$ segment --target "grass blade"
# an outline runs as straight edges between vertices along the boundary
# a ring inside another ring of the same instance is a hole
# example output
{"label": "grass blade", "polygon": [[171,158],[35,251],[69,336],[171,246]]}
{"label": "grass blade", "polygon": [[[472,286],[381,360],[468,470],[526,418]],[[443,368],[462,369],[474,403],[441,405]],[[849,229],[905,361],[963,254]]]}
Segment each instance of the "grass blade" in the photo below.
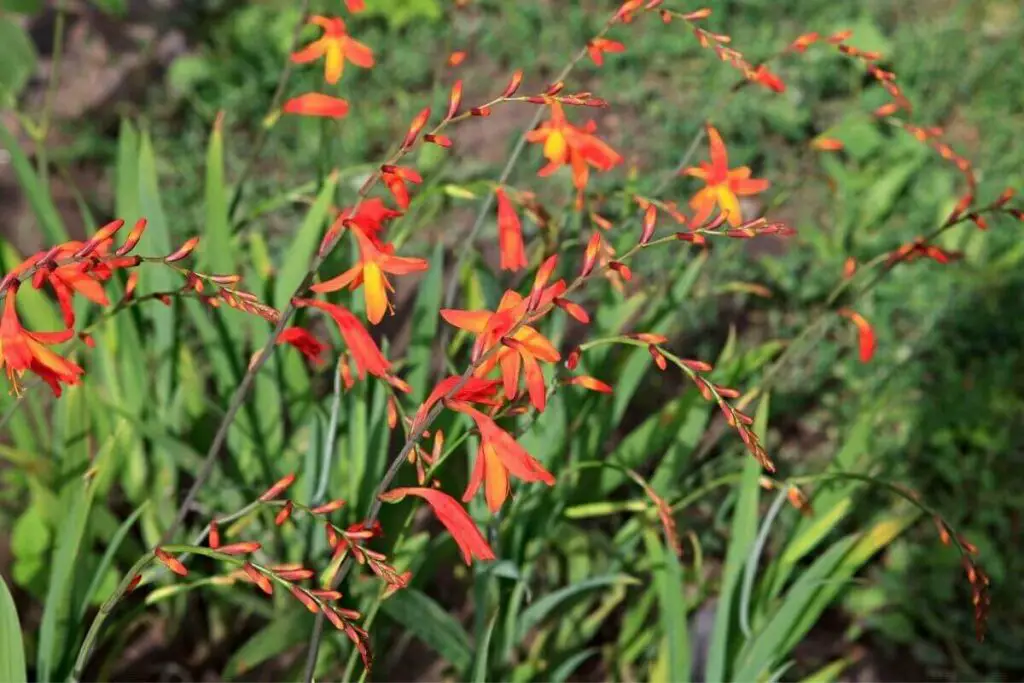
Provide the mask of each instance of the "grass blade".
{"label": "grass blade", "polygon": [[382,604],[382,611],[415,635],[425,644],[434,650],[460,671],[467,671],[472,664],[473,657],[469,637],[461,624],[433,599],[418,590],[409,588],[397,592]]}
{"label": "grass blade", "polygon": [[[739,497],[734,514],[730,541],[727,551],[718,606],[707,659],[708,667],[705,679],[712,683],[734,677],[726,670],[734,621],[734,593],[737,587],[756,533],[761,467],[754,458],[744,454],[745,462],[740,487]],[[759,404],[755,418],[754,432],[763,440],[766,432],[769,402],[769,396],[765,395]]]}
{"label": "grass blade", "polygon": [[274,291],[274,305],[283,309],[288,303],[289,297],[299,286],[319,245],[325,223],[328,217],[338,180],[338,175],[336,171],[328,177],[288,249],[276,279]]}
{"label": "grass blade", "polygon": [[0,575],[0,681],[15,683],[22,683],[26,681],[27,677],[21,628],[18,614],[12,597],[4,579]]}
{"label": "grass blade", "polygon": [[6,150],[10,158],[9,163],[38,221],[45,240],[48,245],[55,245],[69,240],[68,234],[50,194],[36,173],[28,157],[21,148],[12,132],[7,128],[6,124],[0,121],[0,148]]}

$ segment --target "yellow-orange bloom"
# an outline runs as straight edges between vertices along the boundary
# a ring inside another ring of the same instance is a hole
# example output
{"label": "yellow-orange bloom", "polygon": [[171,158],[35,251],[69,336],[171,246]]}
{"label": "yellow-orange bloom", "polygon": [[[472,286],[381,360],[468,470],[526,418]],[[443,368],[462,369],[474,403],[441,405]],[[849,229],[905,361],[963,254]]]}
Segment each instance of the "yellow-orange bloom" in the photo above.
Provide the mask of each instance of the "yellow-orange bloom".
{"label": "yellow-orange bloom", "polygon": [[765,191],[770,185],[769,181],[762,179],[752,179],[750,167],[743,166],[729,170],[727,152],[721,137],[716,129],[709,125],[707,129],[711,162],[701,162],[699,167],[686,168],[682,173],[704,180],[707,186],[701,190],[690,200],[690,205],[696,212],[692,220],[693,225],[700,225],[708,220],[716,204],[722,212],[731,226],[739,226],[743,221],[738,197],[758,194]]}
{"label": "yellow-orange bloom", "polygon": [[356,266],[336,277],[312,286],[310,290],[320,293],[336,291],[345,287],[353,290],[362,284],[364,289],[367,317],[371,323],[376,324],[382,320],[386,312],[393,311],[387,293],[393,289],[385,274],[402,275],[425,270],[430,266],[425,259],[394,256],[391,245],[377,246],[363,231],[358,229],[351,231],[356,240],[359,251],[359,261]]}
{"label": "yellow-orange bloom", "polygon": [[565,165],[569,165],[572,170],[574,186],[581,191],[587,185],[590,165],[601,171],[607,171],[621,163],[623,158],[606,143],[595,136],[596,125],[592,120],[581,129],[568,123],[560,102],[550,99],[551,118],[526,135],[526,139],[530,142],[543,144],[543,154],[549,163],[537,173],[544,178]]}
{"label": "yellow-orange bloom", "polygon": [[[550,341],[534,328],[528,325],[521,325],[511,336],[512,347],[501,342],[526,313],[528,299],[509,289],[500,301],[497,311],[470,311],[443,309],[440,314],[451,325],[477,335],[477,348],[481,354],[500,344],[501,348],[478,367],[475,376],[484,377],[496,367],[500,366],[505,396],[510,400],[517,397],[520,371],[524,371],[531,401],[538,410],[543,410],[546,404],[546,394],[543,375],[538,361],[555,362],[560,361],[560,355]],[[560,281],[541,296],[540,307],[547,304],[564,289],[564,283]]]}
{"label": "yellow-orange bloom", "polygon": [[486,504],[492,513],[497,512],[507,498],[510,490],[510,475],[527,482],[542,482],[553,487],[555,478],[515,440],[512,435],[499,427],[493,419],[466,404],[453,404],[455,409],[472,417],[480,431],[481,441],[476,461],[463,497],[464,502],[470,501],[480,488],[484,487]]}
{"label": "yellow-orange bloom", "polygon": [[304,48],[292,54],[291,58],[294,63],[304,64],[321,58],[325,58],[325,80],[331,84],[337,83],[342,75],[346,59],[358,67],[369,68],[375,64],[372,49],[348,36],[344,20],[336,17],[330,18],[316,15],[310,18],[309,23],[321,27],[324,32],[321,37]]}

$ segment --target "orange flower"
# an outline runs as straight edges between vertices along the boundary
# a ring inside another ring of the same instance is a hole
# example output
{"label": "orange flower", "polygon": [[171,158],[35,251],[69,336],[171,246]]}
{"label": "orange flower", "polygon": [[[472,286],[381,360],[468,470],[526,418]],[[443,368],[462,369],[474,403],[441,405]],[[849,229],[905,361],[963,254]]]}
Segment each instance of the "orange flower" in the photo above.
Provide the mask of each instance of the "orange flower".
{"label": "orange flower", "polygon": [[290,344],[302,353],[312,363],[318,365],[323,363],[323,354],[330,347],[308,331],[300,327],[289,327],[283,331],[277,340],[277,344]]}
{"label": "orange flower", "polygon": [[426,488],[405,487],[391,490],[379,496],[381,500],[388,503],[398,502],[410,495],[422,498],[430,505],[435,514],[451,535],[459,547],[465,562],[470,565],[473,558],[481,560],[495,560],[495,555],[465,509],[453,498],[438,490]]}
{"label": "orange flower", "polygon": [[527,262],[520,221],[515,209],[502,188],[498,187],[496,191],[497,202],[499,243],[500,249],[500,269],[515,271],[526,267]]}
{"label": "orange flower", "polygon": [[78,384],[80,377],[84,372],[79,366],[45,347],[67,341],[75,334],[71,329],[55,332],[31,332],[22,327],[16,309],[16,286],[11,286],[7,291],[3,314],[0,320],[0,368],[5,368],[15,393],[20,393],[19,378],[28,370],[37,375],[49,385],[56,396],[60,397],[62,390],[61,384],[72,385]]}
{"label": "orange flower", "polygon": [[418,184],[422,182],[422,176],[412,168],[389,165],[385,165],[381,169],[383,181],[394,197],[396,202],[403,210],[408,209],[410,201],[408,190],[406,183],[409,182]]}
{"label": "orange flower", "polygon": [[299,307],[312,307],[320,309],[330,315],[338,326],[343,339],[354,359],[361,379],[365,377],[366,372],[379,377],[387,378],[390,364],[385,358],[370,335],[362,326],[357,318],[347,309],[341,306],[311,299],[295,299],[293,303]]}
{"label": "orange flower", "polygon": [[692,167],[685,169],[683,173],[703,180],[708,185],[691,199],[690,206],[697,212],[691,221],[695,225],[701,225],[709,218],[716,203],[731,226],[739,226],[743,221],[738,196],[755,195],[765,191],[771,184],[767,180],[750,178],[751,170],[745,166],[729,169],[726,148],[717,130],[709,125],[707,129],[709,140],[711,162],[701,162],[700,168]]}
{"label": "orange flower", "polygon": [[571,385],[580,386],[589,390],[602,393],[613,393],[612,387],[606,383],[591,376],[582,375],[576,376],[564,381],[564,385]]}
{"label": "orange flower", "polygon": [[314,116],[332,118],[340,118],[346,116],[348,112],[348,102],[343,99],[318,93],[307,93],[288,100],[283,107],[283,111],[287,113],[308,116]]}
{"label": "orange flower", "polygon": [[[515,348],[505,345],[478,367],[476,375],[480,377],[486,376],[493,368],[500,365],[505,395],[510,400],[517,396],[520,370],[524,370],[531,401],[538,410],[544,410],[546,395],[543,375],[538,361],[553,362],[560,360],[560,355],[551,342],[530,325],[522,325],[512,334],[511,341]],[[443,309],[440,314],[449,324],[477,335],[476,347],[482,355],[501,343],[518,321],[525,316],[527,300],[517,293],[509,289],[503,297],[496,312]],[[564,283],[560,281],[549,288],[541,300],[540,307],[547,304],[564,289]]]}
{"label": "orange flower", "polygon": [[365,9],[365,0],[345,0],[348,10],[353,13],[359,13]]}
{"label": "orange flower", "polygon": [[[486,380],[475,377],[470,377],[459,390],[452,395],[450,400],[465,403],[479,403],[487,405],[498,405],[498,401],[493,397],[499,384],[498,380]],[[423,423],[427,415],[435,404],[451,392],[462,380],[462,376],[449,376],[438,383],[424,402],[417,411],[414,421],[414,425],[419,425]]]}
{"label": "orange flower", "polygon": [[543,143],[543,154],[549,163],[539,171],[538,175],[545,177],[552,174],[564,165],[571,165],[574,185],[580,192],[587,184],[590,165],[601,171],[607,171],[622,162],[622,157],[604,142],[592,134],[596,129],[596,125],[591,121],[582,129],[574,126],[568,122],[560,103],[552,99],[548,103],[551,108],[551,118],[543,123],[536,129],[527,133],[526,139],[530,142]]}
{"label": "orange flower", "polygon": [[374,324],[380,323],[387,311],[393,312],[388,296],[388,291],[394,291],[385,274],[402,275],[424,270],[429,267],[429,263],[424,259],[393,256],[391,244],[378,247],[362,230],[352,230],[356,239],[360,255],[358,264],[336,277],[312,286],[311,290],[318,293],[333,292],[345,287],[352,289],[364,284],[364,293],[368,320]]}
{"label": "orange flower", "polygon": [[625,46],[620,42],[603,38],[595,38],[588,43],[587,48],[590,57],[597,66],[603,66],[603,53],[621,53],[625,51]]}
{"label": "orange flower", "polygon": [[553,487],[555,478],[536,460],[507,432],[499,427],[493,419],[466,404],[456,403],[453,408],[473,418],[482,437],[474,468],[463,497],[464,502],[470,501],[483,484],[487,504],[492,513],[499,510],[509,494],[509,474],[527,482],[542,482]]}
{"label": "orange flower", "polygon": [[[61,309],[65,326],[70,328],[74,325],[73,294],[79,294],[97,305],[106,306],[109,302],[102,283],[110,278],[114,269],[134,265],[136,261],[131,257],[106,259],[112,240],[107,237],[89,247],[92,242],[70,241],[48,250],[38,252],[16,267],[11,273],[23,273],[43,261],[49,263],[67,261],[74,257],[82,260],[54,267],[41,267],[35,272],[32,283],[35,288],[41,288],[45,282],[52,288]],[[88,249],[88,256],[78,253]],[[94,255],[106,260],[93,260]],[[109,226],[124,222],[116,221]]]}
{"label": "orange flower", "polygon": [[389,208],[380,198],[371,198],[360,202],[357,207],[349,207],[340,211],[335,220],[325,235],[321,243],[321,253],[337,236],[348,225],[364,232],[376,245],[381,246],[380,235],[383,231],[385,222],[394,218],[402,216],[402,212]]}
{"label": "orange flower", "polygon": [[862,363],[866,363],[870,361],[876,350],[877,342],[874,330],[870,323],[861,315],[849,309],[840,309],[838,313],[852,321],[858,330],[859,359]]}
{"label": "orange flower", "polygon": [[778,93],[784,92],[786,88],[785,84],[778,75],[770,71],[766,66],[762,64],[755,69],[752,75],[752,80],[761,85]]}
{"label": "orange flower", "polygon": [[321,27],[324,32],[322,37],[299,51],[292,54],[291,58],[294,63],[302,64],[317,60],[321,57],[325,58],[325,80],[331,84],[336,84],[342,75],[346,59],[361,68],[371,68],[374,64],[373,50],[349,36],[344,22],[341,18],[330,18],[314,15],[308,22]]}

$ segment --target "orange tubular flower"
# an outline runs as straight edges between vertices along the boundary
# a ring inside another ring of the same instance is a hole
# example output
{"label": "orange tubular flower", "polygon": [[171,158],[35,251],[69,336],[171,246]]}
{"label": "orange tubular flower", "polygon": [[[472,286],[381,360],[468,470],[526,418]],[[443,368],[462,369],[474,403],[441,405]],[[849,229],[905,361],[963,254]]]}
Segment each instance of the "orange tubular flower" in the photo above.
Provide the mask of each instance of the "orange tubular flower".
{"label": "orange tubular flower", "polygon": [[[494,396],[499,384],[498,380],[486,380],[471,376],[460,389],[453,394],[450,400],[465,403],[479,403],[493,406],[499,404]],[[432,407],[456,387],[462,380],[462,376],[449,376],[438,383],[418,410],[414,422],[414,427],[422,424]]]}
{"label": "orange tubular flower", "polygon": [[603,53],[621,53],[625,51],[625,46],[620,42],[603,38],[595,38],[588,43],[587,48],[590,57],[597,66],[603,66]]}
{"label": "orange tubular flower", "polygon": [[391,490],[379,496],[381,500],[388,503],[398,502],[408,495],[422,498],[429,504],[438,518],[450,533],[457,544],[467,565],[471,564],[473,558],[481,560],[495,560],[495,555],[465,509],[453,498],[438,490],[426,488],[405,487]]}
{"label": "orange tubular flower", "polygon": [[283,331],[277,340],[277,344],[287,344],[291,345],[301,352],[312,364],[319,365],[323,363],[323,354],[330,347],[308,331],[300,327],[289,327]]}
{"label": "orange tubular flower", "polygon": [[[543,376],[538,361],[555,362],[560,361],[560,355],[551,342],[535,329],[527,325],[521,325],[511,336],[515,349],[503,344],[502,340],[526,313],[526,300],[516,292],[510,290],[505,293],[496,312],[443,309],[440,314],[449,324],[477,335],[476,347],[482,355],[500,343],[501,348],[477,368],[476,377],[486,376],[491,370],[500,365],[505,395],[510,400],[515,398],[518,392],[520,370],[524,367],[532,404],[539,410],[543,410],[545,393]],[[558,294],[565,284],[560,281],[541,298],[541,306]]]}
{"label": "orange tubular flower", "polygon": [[551,118],[543,123],[536,129],[527,133],[526,139],[530,142],[543,144],[543,154],[549,163],[539,171],[538,175],[545,177],[552,174],[564,165],[571,165],[574,185],[580,192],[586,187],[590,165],[601,171],[607,171],[621,163],[623,158],[604,142],[592,134],[597,126],[591,121],[582,129],[574,126],[568,122],[560,103],[553,99],[548,101],[551,108]]}
{"label": "orange tubular flower", "polygon": [[84,372],[81,367],[45,347],[67,341],[75,334],[71,329],[55,332],[30,332],[21,325],[16,308],[16,287],[12,286],[7,291],[3,314],[0,320],[0,368],[5,368],[15,393],[20,393],[19,378],[28,370],[37,375],[49,385],[56,396],[61,396],[62,384],[71,385],[78,384],[80,377]]}
{"label": "orange tubular flower", "polygon": [[285,113],[309,116],[314,116],[332,118],[342,118],[348,114],[348,102],[343,99],[318,93],[308,93],[288,100],[282,108]]}
{"label": "orange tubular flower", "polygon": [[858,313],[849,309],[842,309],[838,311],[840,315],[849,319],[857,327],[858,331],[859,358],[862,363],[868,363],[872,358],[875,352],[877,344],[877,340],[874,330],[869,321]]}
{"label": "orange tubular flower", "polygon": [[402,212],[389,208],[380,198],[370,198],[359,203],[358,208],[352,207],[341,210],[321,242],[321,253],[337,237],[346,226],[351,226],[361,231],[377,245],[382,247],[380,236],[384,229],[384,224],[391,219],[402,216]]}
{"label": "orange tubular flower", "polygon": [[425,270],[429,267],[429,263],[424,259],[393,256],[391,244],[378,247],[362,230],[353,230],[360,252],[359,263],[339,276],[312,286],[311,290],[318,293],[333,292],[345,287],[353,289],[362,284],[364,289],[367,317],[371,323],[376,324],[382,320],[386,312],[393,311],[388,296],[388,291],[394,291],[385,274],[402,275]]}
{"label": "orange tubular flower", "polygon": [[322,57],[325,58],[325,80],[331,84],[336,84],[342,76],[345,59],[362,68],[371,68],[374,64],[373,50],[349,36],[344,22],[341,18],[334,17],[312,16],[309,22],[322,28],[324,32],[322,37],[290,56],[293,62],[299,64],[309,63]]}
{"label": "orange tubular flower", "polygon": [[418,172],[411,168],[387,165],[381,168],[383,182],[394,197],[396,202],[403,210],[408,209],[410,202],[408,190],[406,183],[409,182],[417,184],[422,183],[422,178]]}
{"label": "orange tubular flower", "polygon": [[716,203],[732,227],[740,226],[743,222],[738,196],[755,195],[765,191],[771,185],[767,180],[750,178],[751,170],[745,166],[729,170],[727,152],[724,144],[717,130],[709,125],[707,129],[709,140],[711,162],[701,162],[700,167],[692,167],[685,169],[683,173],[705,181],[707,186],[696,194],[690,201],[690,205],[696,213],[692,220],[693,225],[701,225],[709,218]]}
{"label": "orange tubular flower", "polygon": [[784,92],[786,88],[785,84],[778,75],[770,71],[766,66],[762,64],[757,67],[754,71],[752,80],[757,83],[775,92],[779,93]]}
{"label": "orange tubular flower", "polygon": [[369,334],[354,315],[344,307],[312,299],[296,299],[292,302],[299,307],[312,307],[320,309],[332,317],[337,325],[345,343],[355,360],[360,379],[365,377],[366,372],[379,377],[387,378],[390,364],[385,358]]}
{"label": "orange tubular flower", "polygon": [[499,510],[509,494],[509,475],[528,482],[542,482],[553,487],[555,478],[519,444],[510,434],[499,427],[493,419],[465,404],[455,404],[453,408],[472,417],[481,433],[481,442],[473,471],[463,498],[464,503],[470,501],[483,484],[485,492],[485,499],[492,514]]}
{"label": "orange tubular flower", "polygon": [[515,209],[503,190],[500,186],[496,189],[497,205],[497,215],[500,252],[500,267],[504,270],[516,271],[526,267],[527,262],[520,221]]}

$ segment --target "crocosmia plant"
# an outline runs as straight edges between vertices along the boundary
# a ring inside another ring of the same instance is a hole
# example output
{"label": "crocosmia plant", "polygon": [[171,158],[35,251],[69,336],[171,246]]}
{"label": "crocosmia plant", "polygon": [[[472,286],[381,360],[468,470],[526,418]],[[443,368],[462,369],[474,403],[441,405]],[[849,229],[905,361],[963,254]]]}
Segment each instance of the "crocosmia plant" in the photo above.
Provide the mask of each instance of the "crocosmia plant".
{"label": "crocosmia plant", "polygon": [[[4,406],[3,476],[12,490],[12,600],[0,599],[0,680],[175,677],[273,680],[834,680],[855,664],[846,651],[807,660],[800,647],[829,612],[851,617],[850,632],[884,613],[885,572],[909,547],[942,546],[963,571],[947,573],[981,640],[991,604],[985,556],[901,469],[881,461],[882,433],[903,433],[885,377],[900,373],[914,329],[883,303],[890,283],[922,274],[963,279],[964,268],[987,271],[973,239],[1019,239],[1021,207],[960,151],[955,135],[918,117],[896,60],[845,28],[789,34],[789,24],[750,53],[730,35],[717,7],[668,0],[556,4],[583,41],[531,56],[532,44],[519,44],[521,69],[484,54],[504,30],[498,13],[547,16],[552,3],[386,2],[384,0],[271,3],[242,11],[250,39],[274,23],[270,80],[257,88],[262,118],[215,100],[203,158],[188,167],[159,163],[160,129],[124,118],[113,155],[113,198],[80,197],[81,220],[58,213],[51,192],[65,168],[52,139],[52,94],[42,104],[6,91],[3,141],[37,236],[47,244],[26,258],[4,244],[0,357],[10,394]],[[648,153],[653,141],[674,139],[639,119],[622,71],[642,78],[698,62],[709,111],[682,105],[657,85],[644,92],[664,99],[688,144],[654,142],[674,164],[660,169]],[[840,129],[780,113],[778,129],[737,125],[735,111],[814,111],[804,70],[841,72],[863,86],[855,127]],[[828,428],[824,447],[803,447],[800,433],[823,409],[857,415],[856,427]],[[910,160],[875,184],[852,180],[855,166],[898,146]],[[931,224],[898,217],[918,173],[934,188]],[[404,90],[397,64],[432,63],[431,86]],[[423,27],[450,23],[431,54],[405,43]],[[830,207],[812,211],[827,229],[808,222],[804,188],[820,184]],[[195,205],[174,205],[166,189],[196,175]],[[59,44],[80,7],[60,1],[52,12]],[[480,83],[470,69],[486,57],[494,75]],[[684,52],[659,55],[646,46],[656,38]],[[275,154],[303,160],[278,174]],[[793,150],[826,170],[783,160]]]}

